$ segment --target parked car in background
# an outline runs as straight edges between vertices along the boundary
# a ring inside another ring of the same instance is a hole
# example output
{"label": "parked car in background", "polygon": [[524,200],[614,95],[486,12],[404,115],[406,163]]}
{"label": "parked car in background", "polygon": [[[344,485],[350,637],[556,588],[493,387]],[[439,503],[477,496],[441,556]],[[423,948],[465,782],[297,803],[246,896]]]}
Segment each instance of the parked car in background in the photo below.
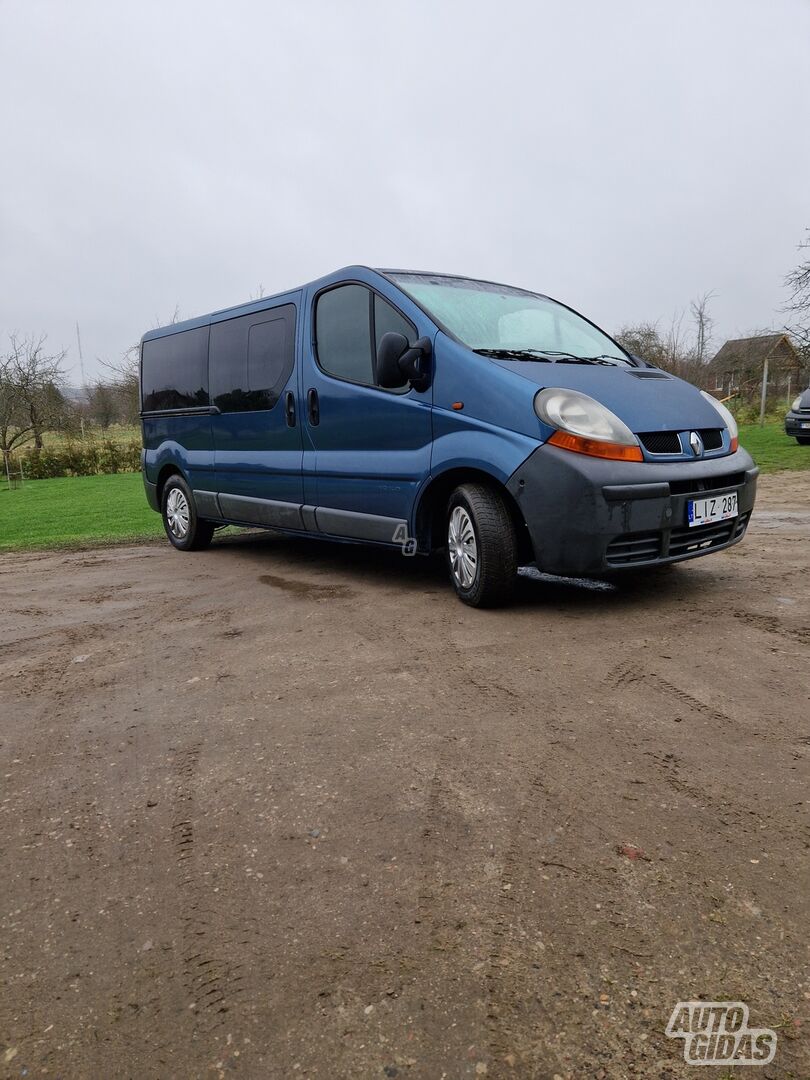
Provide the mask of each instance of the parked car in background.
{"label": "parked car in background", "polygon": [[181,551],[208,545],[216,527],[227,523],[275,528],[288,533],[400,547],[405,555],[445,550],[451,583],[464,603],[489,607],[509,599],[521,563],[552,573],[586,575],[656,566],[716,552],[742,539],[754,504],[757,468],[738,443],[736,422],[726,408],[707,393],[631,355],[595,325],[560,302],[523,289],[455,276],[352,266],[283,294],[148,332],[142,340],[141,381],[145,488],[151,506],[162,513],[168,540]]}
{"label": "parked car in background", "polygon": [[810,388],[808,388],[795,398],[785,418],[785,431],[788,436],[795,437],[798,443],[804,445],[810,445]]}

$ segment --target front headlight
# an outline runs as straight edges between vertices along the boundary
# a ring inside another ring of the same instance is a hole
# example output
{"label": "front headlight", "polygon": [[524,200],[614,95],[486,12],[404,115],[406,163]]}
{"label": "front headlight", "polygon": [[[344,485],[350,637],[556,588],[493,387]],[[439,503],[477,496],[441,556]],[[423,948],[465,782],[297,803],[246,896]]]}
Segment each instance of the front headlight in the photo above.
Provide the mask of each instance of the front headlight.
{"label": "front headlight", "polygon": [[801,405],[802,395],[798,395],[793,401],[791,407],[791,411],[798,411]]}
{"label": "front headlight", "polygon": [[549,426],[556,429],[548,441],[553,444],[572,451],[599,457],[621,460],[643,461],[643,457],[637,438],[619,418],[599,402],[589,396],[575,390],[559,388],[548,388],[538,392],[534,400],[534,408],[539,419]]}
{"label": "front headlight", "polygon": [[721,402],[705,391],[700,391],[701,395],[712,405],[719,414],[728,430],[731,442],[731,451],[736,450],[738,445],[738,427],[736,421],[730,411]]}

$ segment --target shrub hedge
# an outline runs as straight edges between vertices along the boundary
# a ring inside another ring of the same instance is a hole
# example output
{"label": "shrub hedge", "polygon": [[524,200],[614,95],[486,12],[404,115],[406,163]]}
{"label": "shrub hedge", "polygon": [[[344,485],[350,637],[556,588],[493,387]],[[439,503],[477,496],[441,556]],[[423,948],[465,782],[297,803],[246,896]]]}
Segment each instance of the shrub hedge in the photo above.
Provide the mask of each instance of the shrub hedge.
{"label": "shrub hedge", "polygon": [[11,467],[18,468],[21,464],[24,477],[31,479],[44,479],[68,476],[85,476],[101,474],[139,472],[141,467],[141,445],[139,441],[117,442],[111,439],[95,440],[86,439],[79,442],[67,441],[59,447],[28,448],[17,455]]}

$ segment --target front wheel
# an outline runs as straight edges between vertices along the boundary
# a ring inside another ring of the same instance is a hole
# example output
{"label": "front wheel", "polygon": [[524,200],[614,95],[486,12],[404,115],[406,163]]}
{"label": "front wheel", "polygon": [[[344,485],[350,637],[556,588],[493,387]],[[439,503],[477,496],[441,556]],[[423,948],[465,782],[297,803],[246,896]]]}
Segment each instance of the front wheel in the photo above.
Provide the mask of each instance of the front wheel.
{"label": "front wheel", "polygon": [[198,518],[191,490],[185,480],[180,475],[173,475],[167,481],[162,492],[162,515],[164,527],[168,538],[175,548],[186,551],[203,549],[210,544],[216,526],[211,522]]}
{"label": "front wheel", "polygon": [[505,502],[498,492],[482,484],[471,483],[462,485],[453,492],[447,507],[447,560],[451,581],[459,598],[465,603],[477,607],[493,607],[502,605],[510,600],[517,579],[518,559],[515,528]]}
{"label": "front wheel", "polygon": [[796,439],[797,443],[801,445],[810,445],[810,437],[802,436],[797,436]]}

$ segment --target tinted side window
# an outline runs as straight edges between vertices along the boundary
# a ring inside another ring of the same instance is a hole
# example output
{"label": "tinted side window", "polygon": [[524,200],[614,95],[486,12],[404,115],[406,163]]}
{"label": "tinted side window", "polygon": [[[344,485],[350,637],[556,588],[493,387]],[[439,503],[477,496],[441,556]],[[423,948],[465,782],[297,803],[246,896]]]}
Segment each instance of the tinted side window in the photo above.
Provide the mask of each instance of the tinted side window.
{"label": "tinted side window", "polygon": [[224,412],[264,410],[274,407],[292,371],[294,360],[295,309],[293,305],[284,306],[212,324],[211,329],[209,368],[213,403]]}
{"label": "tinted side window", "polygon": [[141,388],[142,396],[143,411],[173,409],[204,406],[209,404],[207,368],[208,342],[208,326],[145,341],[142,346]]}
{"label": "tinted side window", "polygon": [[362,286],[350,284],[327,291],[318,298],[316,308],[316,345],[319,364],[327,372],[343,379],[358,383],[373,384],[370,318],[370,291]]}

